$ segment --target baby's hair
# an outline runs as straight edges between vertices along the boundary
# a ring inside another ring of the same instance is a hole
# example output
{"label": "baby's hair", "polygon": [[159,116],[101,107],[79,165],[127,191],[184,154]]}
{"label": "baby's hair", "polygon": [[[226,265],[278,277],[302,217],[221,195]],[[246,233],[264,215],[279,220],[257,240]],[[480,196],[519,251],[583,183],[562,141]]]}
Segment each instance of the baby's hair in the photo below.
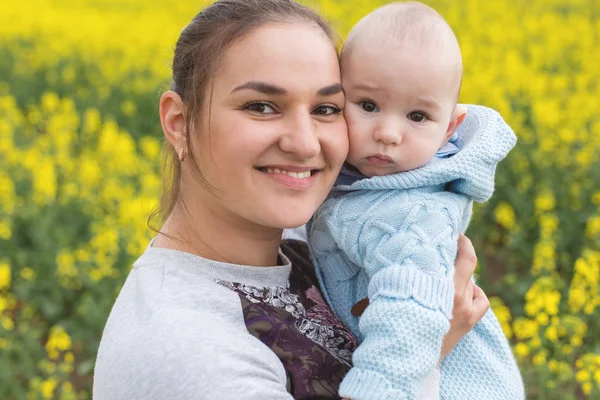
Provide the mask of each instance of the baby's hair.
{"label": "baby's hair", "polygon": [[459,86],[462,79],[462,62],[458,42],[450,26],[439,13],[432,8],[422,3],[415,1],[391,3],[374,10],[358,22],[351,30],[344,44],[340,58],[342,64],[355,48],[366,41],[368,45],[387,46],[394,48],[407,47],[416,52],[433,52],[437,54],[455,51],[458,56],[456,56],[456,70]]}

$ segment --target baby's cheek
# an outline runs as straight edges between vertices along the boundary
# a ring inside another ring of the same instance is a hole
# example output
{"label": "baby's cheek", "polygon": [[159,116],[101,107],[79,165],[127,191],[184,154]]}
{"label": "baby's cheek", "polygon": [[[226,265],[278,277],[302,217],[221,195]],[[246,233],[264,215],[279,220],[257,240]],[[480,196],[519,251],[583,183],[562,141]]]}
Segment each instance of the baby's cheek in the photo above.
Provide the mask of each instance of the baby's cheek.
{"label": "baby's cheek", "polygon": [[349,155],[356,155],[360,154],[364,152],[368,149],[369,145],[372,135],[366,126],[361,126],[357,124],[353,124],[352,129],[349,125],[348,132],[349,130]]}

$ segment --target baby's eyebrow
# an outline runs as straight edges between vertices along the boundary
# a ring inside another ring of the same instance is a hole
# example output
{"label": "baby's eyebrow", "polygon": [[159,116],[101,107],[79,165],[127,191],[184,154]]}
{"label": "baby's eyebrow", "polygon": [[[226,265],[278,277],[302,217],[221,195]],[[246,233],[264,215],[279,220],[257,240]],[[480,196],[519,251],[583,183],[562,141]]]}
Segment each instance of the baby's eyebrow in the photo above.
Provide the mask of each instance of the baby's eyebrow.
{"label": "baby's eyebrow", "polygon": [[439,103],[435,98],[431,97],[419,97],[418,99],[420,103],[426,107],[438,110],[440,108],[440,104]]}
{"label": "baby's eyebrow", "polygon": [[375,86],[363,83],[358,83],[360,84],[352,85],[351,87],[356,90],[373,91],[382,90],[382,89]]}

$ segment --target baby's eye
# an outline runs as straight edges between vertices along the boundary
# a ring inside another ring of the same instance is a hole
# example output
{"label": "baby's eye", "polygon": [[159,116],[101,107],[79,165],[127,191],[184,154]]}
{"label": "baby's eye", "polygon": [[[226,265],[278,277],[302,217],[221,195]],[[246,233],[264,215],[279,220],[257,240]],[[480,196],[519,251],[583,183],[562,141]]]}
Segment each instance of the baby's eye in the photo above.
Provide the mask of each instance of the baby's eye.
{"label": "baby's eye", "polygon": [[314,109],[313,113],[319,115],[327,116],[332,115],[339,114],[341,111],[341,109],[333,105],[321,105]]}
{"label": "baby's eye", "polygon": [[267,103],[263,102],[251,102],[253,103],[248,103],[244,108],[255,113],[260,114],[267,115],[274,114],[275,110],[273,106]]}
{"label": "baby's eye", "polygon": [[424,113],[417,111],[415,111],[408,114],[408,119],[414,122],[425,122],[428,118]]}
{"label": "baby's eye", "polygon": [[363,111],[370,113],[380,112],[377,106],[372,102],[368,101],[361,101],[359,104]]}

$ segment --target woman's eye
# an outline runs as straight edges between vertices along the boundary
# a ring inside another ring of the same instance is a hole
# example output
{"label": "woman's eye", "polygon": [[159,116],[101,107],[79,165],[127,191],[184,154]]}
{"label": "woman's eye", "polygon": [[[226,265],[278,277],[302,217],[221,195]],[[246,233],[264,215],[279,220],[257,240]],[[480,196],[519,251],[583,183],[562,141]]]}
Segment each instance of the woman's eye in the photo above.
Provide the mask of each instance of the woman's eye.
{"label": "woman's eye", "polygon": [[251,103],[245,106],[245,109],[260,114],[268,115],[276,113],[273,107],[267,103],[257,102],[254,103]]}
{"label": "woman's eye", "polygon": [[425,122],[428,118],[424,113],[415,111],[408,114],[409,121],[410,120],[414,122]]}
{"label": "woman's eye", "polygon": [[378,112],[379,110],[377,106],[373,103],[368,101],[361,101],[359,104],[363,111],[370,113]]}
{"label": "woman's eye", "polygon": [[341,111],[341,109],[335,106],[331,105],[324,105],[317,107],[313,112],[314,114],[327,116],[332,115],[339,114]]}

